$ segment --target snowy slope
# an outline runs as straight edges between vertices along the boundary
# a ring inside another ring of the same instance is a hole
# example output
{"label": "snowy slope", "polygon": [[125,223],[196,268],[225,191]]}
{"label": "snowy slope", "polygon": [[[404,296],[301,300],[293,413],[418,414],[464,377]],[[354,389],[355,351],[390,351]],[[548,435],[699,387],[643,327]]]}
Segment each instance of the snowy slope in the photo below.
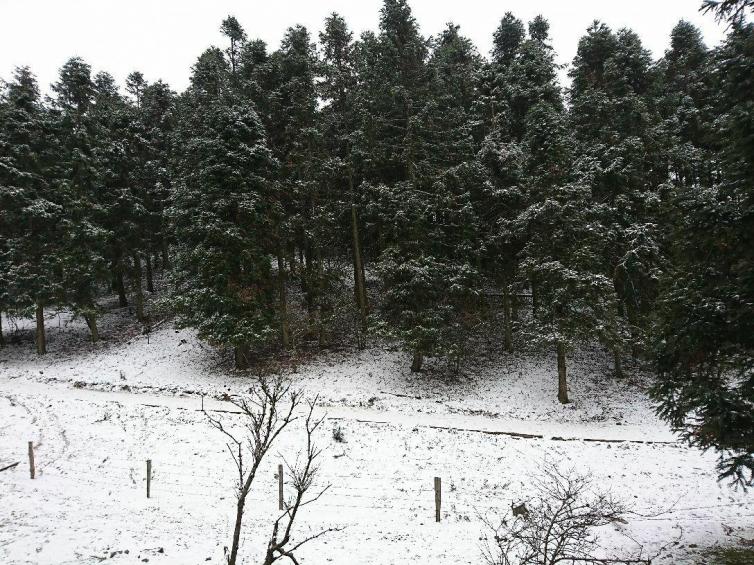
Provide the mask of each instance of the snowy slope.
{"label": "snowy slope", "polygon": [[[570,365],[572,405],[562,408],[554,399],[554,363],[546,357],[513,357],[481,361],[457,378],[437,368],[419,376],[408,373],[406,355],[375,348],[356,353],[332,353],[288,370],[293,381],[310,395],[319,394],[329,419],[318,440],[325,449],[319,484],[332,486],[320,502],[305,511],[299,534],[332,526],[346,528],[314,542],[301,551],[302,563],[369,564],[408,563],[481,563],[482,516],[498,515],[526,495],[542,463],[550,460],[594,475],[595,481],[631,502],[637,512],[620,531],[608,527],[601,535],[607,552],[619,549],[649,555],[668,545],[656,563],[690,563],[698,547],[735,541],[754,529],[754,503],[745,495],[715,481],[714,456],[682,447],[655,417],[641,390],[642,380],[614,382],[607,361],[595,350],[580,351]],[[252,379],[228,369],[226,357],[166,323],[146,338],[115,313],[104,320],[103,334],[110,339],[96,345],[88,344],[82,324],[50,321],[50,354],[37,358],[22,324],[17,342],[0,351],[0,467],[19,460],[19,466],[0,474],[0,563],[97,563],[105,557],[115,563],[220,563],[231,533],[233,505],[231,464],[222,440],[200,411],[202,393],[206,409],[227,409],[220,396],[245,390]],[[302,431],[292,428],[269,459],[248,514],[243,546],[244,563],[253,563],[263,547],[277,503],[274,470],[283,457],[294,458]],[[434,524],[432,477],[443,477],[443,522]],[[26,450],[29,439],[35,442],[38,478],[29,480]],[[145,496],[145,459],[154,464],[153,499]],[[335,442],[330,431],[337,425],[343,428],[346,443]]]}

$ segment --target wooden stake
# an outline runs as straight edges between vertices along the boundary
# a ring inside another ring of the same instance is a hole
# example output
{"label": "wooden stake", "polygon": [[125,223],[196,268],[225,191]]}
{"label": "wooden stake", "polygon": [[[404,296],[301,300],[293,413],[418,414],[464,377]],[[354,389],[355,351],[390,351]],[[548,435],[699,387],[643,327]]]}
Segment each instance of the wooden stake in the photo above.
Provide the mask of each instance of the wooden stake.
{"label": "wooden stake", "polygon": [[435,516],[436,522],[440,522],[441,518],[441,477],[435,477],[434,480],[435,502]]}
{"label": "wooden stake", "polygon": [[283,466],[281,463],[278,467],[278,484],[279,506],[279,510],[284,510],[283,487]]}
{"label": "wooden stake", "polygon": [[28,452],[30,472],[30,478],[35,480],[35,467],[33,447],[33,442],[29,440],[28,445]]}
{"label": "wooden stake", "polygon": [[147,498],[150,498],[151,494],[151,475],[152,461],[147,459],[146,464],[147,468],[146,475],[146,489]]}

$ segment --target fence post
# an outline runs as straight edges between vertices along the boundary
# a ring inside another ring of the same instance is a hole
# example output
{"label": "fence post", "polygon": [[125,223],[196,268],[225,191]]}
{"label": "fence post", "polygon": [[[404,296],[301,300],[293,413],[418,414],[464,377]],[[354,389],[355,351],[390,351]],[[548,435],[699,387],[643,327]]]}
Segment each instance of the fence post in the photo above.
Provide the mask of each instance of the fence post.
{"label": "fence post", "polygon": [[35,480],[35,467],[33,447],[33,441],[28,441],[28,453],[30,473],[30,478]]}
{"label": "fence post", "polygon": [[151,474],[152,462],[149,458],[146,462],[146,490],[147,498],[150,498],[151,494]]}
{"label": "fence post", "polygon": [[279,463],[278,468],[278,490],[279,506],[279,510],[283,510],[284,508],[283,480],[283,465]]}
{"label": "fence post", "polygon": [[440,522],[441,518],[441,477],[435,477],[434,480],[435,504],[435,518],[436,522]]}

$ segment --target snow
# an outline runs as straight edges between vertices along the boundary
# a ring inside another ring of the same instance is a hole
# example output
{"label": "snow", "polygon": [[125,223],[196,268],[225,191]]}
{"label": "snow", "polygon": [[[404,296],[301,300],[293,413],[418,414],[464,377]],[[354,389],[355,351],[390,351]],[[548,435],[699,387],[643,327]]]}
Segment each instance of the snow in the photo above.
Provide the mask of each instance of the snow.
{"label": "snow", "polygon": [[[302,563],[367,564],[412,563],[479,563],[485,530],[480,517],[500,515],[526,496],[545,460],[594,475],[594,482],[627,500],[636,510],[625,525],[600,531],[605,551],[637,551],[641,544],[645,557],[669,545],[655,563],[690,563],[701,548],[734,542],[754,528],[754,503],[743,493],[716,482],[714,455],[683,447],[656,417],[642,390],[647,381],[635,371],[631,381],[613,380],[608,359],[597,349],[580,349],[569,358],[571,406],[560,406],[555,399],[555,362],[547,353],[480,358],[456,378],[437,363],[419,376],[408,372],[408,354],[375,346],[368,350],[332,352],[285,369],[295,386],[320,397],[319,412],[328,418],[317,441],[324,448],[318,486],[332,485],[320,501],[306,508],[296,531],[300,537],[327,527],[344,528],[312,542],[298,552]],[[229,369],[228,356],[197,340],[192,332],[164,323],[146,337],[127,319],[125,311],[113,308],[102,320],[103,343],[88,344],[84,323],[48,313],[49,355],[34,355],[29,320],[12,336],[7,319],[2,324],[11,343],[0,352],[0,468],[17,461],[21,464],[0,474],[0,563],[97,563],[222,563],[224,546],[229,545],[235,507],[232,464],[220,433],[210,427],[200,409],[225,410],[232,408],[221,396],[242,393],[254,380]],[[257,563],[277,511],[277,464],[295,459],[303,432],[298,426],[285,433],[267,460],[246,515],[242,547],[243,563]],[[442,522],[434,523],[433,477],[443,480]],[[37,478],[30,480],[26,455],[28,441],[34,440]],[[153,460],[152,498],[145,497],[145,460]],[[331,437],[335,425],[343,429],[344,444]],[[232,422],[237,415],[215,412]]]}

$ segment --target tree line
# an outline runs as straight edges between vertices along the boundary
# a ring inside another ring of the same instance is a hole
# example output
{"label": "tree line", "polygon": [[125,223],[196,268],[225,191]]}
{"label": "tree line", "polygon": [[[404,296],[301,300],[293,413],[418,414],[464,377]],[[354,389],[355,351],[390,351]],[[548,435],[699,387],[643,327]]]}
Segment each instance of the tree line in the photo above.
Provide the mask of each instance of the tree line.
{"label": "tree line", "polygon": [[[301,303],[307,335],[326,346],[344,308],[353,314],[355,334],[387,335],[412,353],[411,371],[420,371],[426,355],[462,360],[471,336],[499,326],[503,352],[524,341],[546,345],[558,360],[558,400],[568,403],[567,356],[577,342],[599,342],[612,353],[617,377],[627,356],[652,362],[659,376],[654,391],[662,414],[693,443],[733,450],[723,466],[736,479],[754,468],[754,207],[754,27],[744,19],[752,11],[751,1],[706,1],[704,7],[729,24],[727,39],[714,49],[707,48],[698,29],[684,20],[674,27],[665,56],[654,61],[636,33],[596,21],[585,31],[568,72],[570,86],[563,89],[546,19],[539,16],[526,24],[507,12],[499,23],[488,58],[452,23],[432,38],[423,36],[406,0],[384,0],[378,30],[355,37],[339,14],[328,16],[317,42],[304,26],[289,27],[277,51],[250,37],[232,15],[221,23],[226,45],[206,49],[193,64],[189,87],[179,95],[163,82],[148,83],[139,71],[127,76],[124,96],[112,76],[75,57],[64,64],[49,96],[43,98],[31,70],[22,66],[3,87],[0,108],[0,311],[37,316],[37,352],[45,353],[44,307],[66,307],[84,319],[97,341],[98,296],[112,290],[144,320],[144,290],[153,292],[155,269],[169,273],[170,305],[180,324],[195,328],[202,339],[234,349],[237,368],[247,367],[253,352],[268,347],[295,348],[294,305]],[[530,311],[522,312],[522,295],[531,301]]]}

